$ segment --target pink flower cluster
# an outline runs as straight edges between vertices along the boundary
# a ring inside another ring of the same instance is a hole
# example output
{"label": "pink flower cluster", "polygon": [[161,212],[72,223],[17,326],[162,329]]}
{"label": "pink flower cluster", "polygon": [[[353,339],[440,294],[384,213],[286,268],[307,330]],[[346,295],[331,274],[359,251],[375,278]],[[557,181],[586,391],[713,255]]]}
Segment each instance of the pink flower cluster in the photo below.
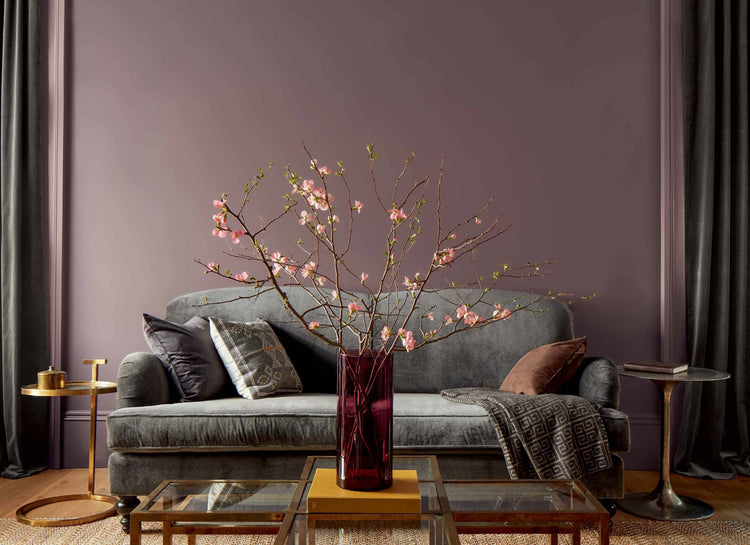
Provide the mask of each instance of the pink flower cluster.
{"label": "pink flower cluster", "polygon": [[271,260],[274,264],[272,268],[272,272],[275,277],[278,277],[281,270],[284,269],[288,273],[293,276],[297,271],[297,267],[291,264],[289,258],[285,257],[278,251],[271,254]]}
{"label": "pink flower cluster", "polygon": [[407,331],[402,328],[398,330],[398,335],[402,342],[402,344],[407,352],[412,351],[415,347],[415,340],[412,331]]}
{"label": "pink flower cluster", "polygon": [[[322,211],[326,211],[329,209],[329,205],[334,200],[333,196],[327,193],[324,187],[315,187],[315,184],[313,180],[305,180],[299,185],[294,187],[292,193],[299,193],[304,196],[311,207]],[[300,224],[302,225],[308,221],[307,214],[301,214]],[[304,222],[301,218],[305,218]]]}
{"label": "pink flower cluster", "polygon": [[451,248],[447,248],[435,253],[433,256],[433,262],[434,266],[439,267],[445,266],[453,260],[455,256],[455,249]]}
{"label": "pink flower cluster", "polygon": [[414,280],[410,280],[408,276],[405,276],[403,284],[407,290],[412,291],[417,291],[424,282],[419,272],[415,273]]}
{"label": "pink flower cluster", "polygon": [[213,201],[213,206],[222,210],[211,217],[217,225],[212,231],[212,235],[221,238],[226,238],[231,233],[232,242],[238,244],[242,236],[246,234],[241,230],[235,231],[231,231],[226,222],[226,204],[224,199]]}
{"label": "pink flower cluster", "polygon": [[390,219],[398,224],[405,220],[411,217],[405,213],[402,209],[397,209],[395,208],[388,210]]}

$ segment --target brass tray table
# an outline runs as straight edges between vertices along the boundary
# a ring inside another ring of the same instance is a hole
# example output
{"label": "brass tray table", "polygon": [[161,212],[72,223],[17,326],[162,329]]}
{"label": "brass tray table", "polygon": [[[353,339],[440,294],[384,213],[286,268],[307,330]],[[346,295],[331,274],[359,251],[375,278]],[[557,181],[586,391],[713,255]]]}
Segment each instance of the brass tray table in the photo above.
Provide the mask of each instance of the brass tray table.
{"label": "brass tray table", "polygon": [[[48,527],[70,526],[92,522],[114,515],[116,511],[116,499],[106,495],[99,495],[94,493],[95,480],[95,454],[96,432],[97,396],[102,394],[113,393],[117,391],[117,386],[116,382],[98,381],[98,365],[106,364],[106,360],[84,360],[84,364],[92,365],[92,381],[77,381],[67,382],[63,388],[53,389],[40,389],[37,384],[23,386],[21,390],[24,395],[44,397],[60,397],[89,395],[91,397],[90,412],[89,452],[88,475],[88,491],[84,494],[76,494],[57,496],[36,500],[19,507],[16,512],[16,518],[19,522],[33,526]],[[86,500],[110,504],[111,507],[101,512],[86,516],[63,518],[36,518],[29,516],[30,512],[40,507],[54,503]]]}

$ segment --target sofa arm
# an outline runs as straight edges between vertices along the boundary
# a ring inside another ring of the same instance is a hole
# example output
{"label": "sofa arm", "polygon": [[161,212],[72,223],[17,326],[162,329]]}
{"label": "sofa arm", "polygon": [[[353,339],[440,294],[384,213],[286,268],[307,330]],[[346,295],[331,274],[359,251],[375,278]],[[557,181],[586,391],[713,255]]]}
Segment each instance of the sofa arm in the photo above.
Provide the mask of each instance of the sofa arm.
{"label": "sofa arm", "polygon": [[580,367],[565,387],[562,393],[578,395],[601,407],[619,409],[620,383],[616,365],[611,359],[602,356],[585,357]]}
{"label": "sofa arm", "polygon": [[143,352],[136,352],[125,356],[118,370],[117,408],[163,404],[170,402],[170,389],[166,371],[158,357],[151,353]]}

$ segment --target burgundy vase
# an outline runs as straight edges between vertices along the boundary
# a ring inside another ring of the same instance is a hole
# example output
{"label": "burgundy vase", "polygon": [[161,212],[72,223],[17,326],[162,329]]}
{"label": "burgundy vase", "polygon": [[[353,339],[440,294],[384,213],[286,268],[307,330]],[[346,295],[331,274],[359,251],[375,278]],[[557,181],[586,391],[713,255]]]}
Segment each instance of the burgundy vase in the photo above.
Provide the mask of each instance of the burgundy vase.
{"label": "burgundy vase", "polygon": [[337,390],[338,395],[337,418],[337,483],[339,487],[350,490],[380,490],[392,486],[393,367],[391,355],[379,355],[375,350],[362,353],[351,351],[339,354]]}

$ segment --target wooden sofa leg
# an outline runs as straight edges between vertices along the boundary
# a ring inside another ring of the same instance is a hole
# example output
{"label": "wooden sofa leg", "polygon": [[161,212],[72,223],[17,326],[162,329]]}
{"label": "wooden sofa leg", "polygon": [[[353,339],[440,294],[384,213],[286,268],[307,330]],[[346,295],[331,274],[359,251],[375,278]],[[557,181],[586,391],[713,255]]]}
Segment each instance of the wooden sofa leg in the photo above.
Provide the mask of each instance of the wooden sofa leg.
{"label": "wooden sofa leg", "polygon": [[117,513],[122,516],[120,521],[123,531],[127,534],[129,534],[130,526],[130,514],[140,503],[136,496],[119,496],[116,505]]}

